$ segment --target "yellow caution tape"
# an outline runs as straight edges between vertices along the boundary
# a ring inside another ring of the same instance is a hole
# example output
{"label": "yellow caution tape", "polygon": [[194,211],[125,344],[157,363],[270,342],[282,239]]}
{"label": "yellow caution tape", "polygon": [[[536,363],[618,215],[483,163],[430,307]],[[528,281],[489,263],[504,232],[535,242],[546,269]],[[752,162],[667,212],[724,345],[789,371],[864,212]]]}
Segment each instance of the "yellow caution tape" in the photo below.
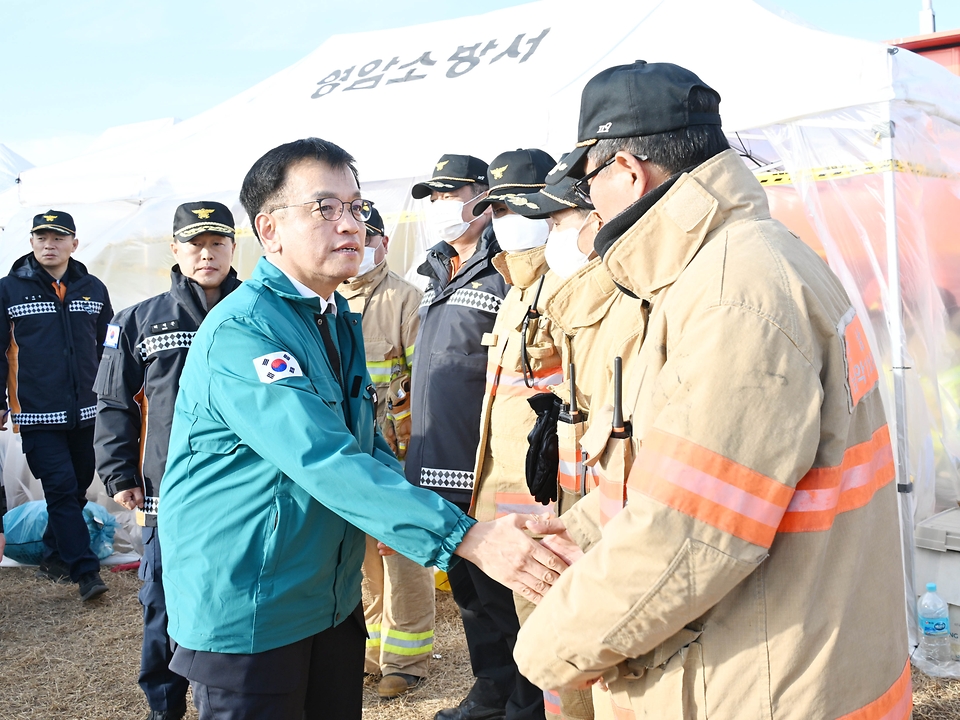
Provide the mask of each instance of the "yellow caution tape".
{"label": "yellow caution tape", "polygon": [[[948,173],[932,171],[922,164],[896,160],[886,160],[879,162],[866,162],[854,165],[832,166],[803,170],[799,175],[802,180],[814,182],[836,180],[865,175],[876,174],[893,171],[930,177],[943,178],[954,177]],[[793,184],[794,178],[791,173],[781,172],[777,173],[761,173],[756,175],[761,185],[788,185]]]}

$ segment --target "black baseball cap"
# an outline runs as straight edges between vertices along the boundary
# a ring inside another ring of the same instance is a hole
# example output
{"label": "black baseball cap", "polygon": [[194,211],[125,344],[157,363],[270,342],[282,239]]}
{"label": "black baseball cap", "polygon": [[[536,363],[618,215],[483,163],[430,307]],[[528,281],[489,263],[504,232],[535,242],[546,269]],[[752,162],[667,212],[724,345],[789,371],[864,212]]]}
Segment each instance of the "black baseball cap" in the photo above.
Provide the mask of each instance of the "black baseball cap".
{"label": "black baseball cap", "polygon": [[488,168],[488,174],[490,186],[488,195],[474,206],[472,211],[474,216],[479,216],[493,202],[506,202],[509,197],[532,192],[545,187],[545,176],[556,163],[550,155],[539,149],[533,148],[504,152],[497,156]]}
{"label": "black baseball cap", "polygon": [[366,233],[383,236],[385,235],[384,223],[380,214],[376,208],[372,208],[371,216],[365,223]]}
{"label": "black baseball cap", "polygon": [[476,183],[487,184],[487,163],[475,157],[467,155],[445,154],[436,163],[431,180],[414,185],[411,192],[413,198],[420,199],[428,196],[433,192],[439,192],[455,190],[466,185]]}
{"label": "black baseball cap", "polygon": [[667,132],[695,125],[721,125],[721,118],[718,112],[692,112],[689,105],[690,92],[695,88],[702,88],[714,94],[718,105],[721,96],[690,71],[672,63],[649,63],[639,60],[631,64],[612,67],[601,72],[589,80],[582,92],[577,146],[551,170],[546,179],[547,185],[554,185],[567,176],[582,177],[585,156],[591,146],[600,139],[644,136]]}
{"label": "black baseball cap", "polygon": [[211,232],[231,238],[235,238],[235,222],[231,211],[224,205],[218,202],[210,201],[200,201],[181,204],[176,210],[173,227],[173,234],[176,240],[183,242],[187,242],[197,235],[207,232]]}
{"label": "black baseball cap", "polygon": [[76,235],[76,228],[74,220],[71,215],[65,212],[50,209],[45,213],[38,214],[34,217],[31,233],[40,230],[47,229],[52,230],[58,233]]}
{"label": "black baseball cap", "polygon": [[562,210],[578,208],[592,210],[592,206],[585,202],[573,188],[578,179],[567,176],[554,185],[544,187],[535,193],[520,195],[508,198],[506,202],[513,206],[514,212],[529,219],[545,219],[554,213]]}

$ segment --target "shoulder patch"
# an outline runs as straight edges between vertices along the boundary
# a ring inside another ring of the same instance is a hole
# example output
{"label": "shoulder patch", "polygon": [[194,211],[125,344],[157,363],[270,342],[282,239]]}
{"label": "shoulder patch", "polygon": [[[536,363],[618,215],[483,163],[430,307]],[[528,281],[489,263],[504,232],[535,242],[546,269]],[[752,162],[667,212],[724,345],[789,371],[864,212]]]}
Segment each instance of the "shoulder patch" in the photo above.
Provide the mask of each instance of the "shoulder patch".
{"label": "shoulder patch", "polygon": [[281,379],[292,377],[302,376],[302,372],[299,366],[299,362],[290,354],[286,352],[275,352],[252,359],[260,381],[264,383],[269,384]]}
{"label": "shoulder patch", "polygon": [[110,348],[117,348],[118,346],[121,328],[117,325],[109,324],[107,330],[103,346]]}

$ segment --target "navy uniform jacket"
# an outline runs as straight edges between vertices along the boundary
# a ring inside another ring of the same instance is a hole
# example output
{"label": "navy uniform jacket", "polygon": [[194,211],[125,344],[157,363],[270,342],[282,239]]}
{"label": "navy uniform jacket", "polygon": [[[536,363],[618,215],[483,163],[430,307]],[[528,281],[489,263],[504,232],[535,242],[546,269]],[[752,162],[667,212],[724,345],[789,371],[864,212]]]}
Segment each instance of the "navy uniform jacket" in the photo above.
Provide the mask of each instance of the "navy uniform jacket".
{"label": "navy uniform jacket", "polygon": [[[178,264],[171,269],[171,289],[119,312],[113,319],[94,388],[99,398],[95,437],[97,469],[109,495],[140,486],[145,494],[145,524],[153,527],[160,481],[166,465],[167,449],[180,376],[193,338],[207,312],[202,289],[197,283],[181,274]],[[224,297],[240,284],[232,268],[220,287]]]}
{"label": "navy uniform jacket", "polygon": [[488,350],[482,343],[483,335],[490,332],[509,286],[492,264],[492,258],[501,251],[492,230],[488,228],[481,238],[474,254],[450,280],[450,262],[457,252],[443,241],[432,248],[417,271],[430,279],[420,307],[420,327],[415,346],[417,355],[412,374],[412,427],[404,474],[410,482],[433,490],[452,502],[468,505],[472,497],[482,402],[486,380]]}
{"label": "navy uniform jacket", "polygon": [[71,258],[60,284],[66,287],[63,299],[58,295],[56,282],[36,260],[32,252],[16,260],[8,275],[0,279],[0,308],[3,314],[0,331],[0,378],[5,382],[12,423],[22,431],[33,429],[71,429],[94,424],[97,399],[93,387],[109,320],[113,314],[106,286],[89,272],[83,264]]}

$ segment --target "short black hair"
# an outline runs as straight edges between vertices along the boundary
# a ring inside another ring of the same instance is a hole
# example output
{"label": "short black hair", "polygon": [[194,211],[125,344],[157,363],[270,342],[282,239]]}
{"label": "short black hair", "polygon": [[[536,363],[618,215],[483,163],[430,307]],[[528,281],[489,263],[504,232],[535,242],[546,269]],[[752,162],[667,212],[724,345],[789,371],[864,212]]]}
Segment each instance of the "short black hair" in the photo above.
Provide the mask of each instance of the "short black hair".
{"label": "short black hair", "polygon": [[[646,155],[650,162],[666,171],[670,175],[698,166],[730,147],[720,125],[693,125],[677,130],[637,137],[600,139],[589,151],[589,158],[598,166],[621,150],[634,155]],[[716,93],[704,87],[693,87],[689,96],[689,109],[691,113],[719,113],[719,99]]]}
{"label": "short black hair", "polygon": [[240,192],[240,201],[248,216],[255,236],[259,239],[255,224],[255,218],[269,204],[273,204],[281,197],[286,178],[287,171],[290,166],[304,159],[315,159],[335,169],[347,168],[351,171],[359,186],[359,178],[354,157],[338,145],[315,137],[309,137],[281,145],[270,150],[255,162],[244,178]]}

